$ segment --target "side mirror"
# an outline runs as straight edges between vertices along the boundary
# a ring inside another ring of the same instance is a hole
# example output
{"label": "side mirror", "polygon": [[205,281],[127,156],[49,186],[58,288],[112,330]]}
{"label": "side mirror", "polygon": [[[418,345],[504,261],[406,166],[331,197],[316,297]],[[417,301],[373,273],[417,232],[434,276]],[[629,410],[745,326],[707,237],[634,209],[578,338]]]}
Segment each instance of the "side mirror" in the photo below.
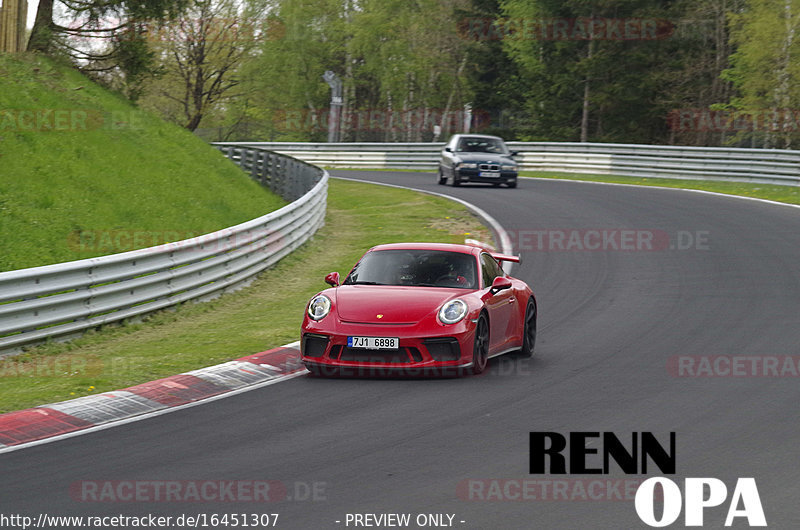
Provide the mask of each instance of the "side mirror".
{"label": "side mirror", "polygon": [[491,290],[494,294],[502,290],[509,289],[512,287],[512,283],[510,279],[502,276],[497,276],[492,283]]}
{"label": "side mirror", "polygon": [[332,272],[325,276],[325,282],[334,287],[338,287],[340,284],[340,276],[338,272]]}
{"label": "side mirror", "polygon": [[452,152],[452,149],[450,147],[446,147],[445,146],[444,151],[448,152]]}
{"label": "side mirror", "polygon": [[517,156],[520,153],[517,151],[511,151],[510,154],[511,157]]}

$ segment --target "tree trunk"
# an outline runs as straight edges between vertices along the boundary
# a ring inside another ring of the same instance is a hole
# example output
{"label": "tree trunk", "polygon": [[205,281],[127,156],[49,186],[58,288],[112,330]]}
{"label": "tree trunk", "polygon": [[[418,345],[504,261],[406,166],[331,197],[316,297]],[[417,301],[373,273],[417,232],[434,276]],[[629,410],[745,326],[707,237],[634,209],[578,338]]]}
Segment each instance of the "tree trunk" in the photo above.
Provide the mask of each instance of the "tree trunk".
{"label": "tree trunk", "polygon": [[[590,76],[588,72],[585,76],[582,113],[581,123],[580,142],[584,143],[588,142],[589,115],[590,109],[590,104],[589,100],[590,96]],[[590,69],[591,67],[591,60],[593,56],[594,46],[594,40],[590,37],[589,45],[587,55],[587,62]]]}
{"label": "tree trunk", "polygon": [[40,0],[34,24],[32,29],[27,48],[28,51],[35,51],[45,53],[49,53],[52,47],[53,29],[53,12],[54,0]]}

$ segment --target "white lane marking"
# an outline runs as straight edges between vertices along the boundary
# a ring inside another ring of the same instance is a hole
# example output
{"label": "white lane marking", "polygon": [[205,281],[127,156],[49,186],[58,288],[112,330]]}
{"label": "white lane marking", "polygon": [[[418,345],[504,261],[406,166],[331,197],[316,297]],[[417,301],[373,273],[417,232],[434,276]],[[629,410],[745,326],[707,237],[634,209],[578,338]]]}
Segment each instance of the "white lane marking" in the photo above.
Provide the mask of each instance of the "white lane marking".
{"label": "white lane marking", "polygon": [[[617,183],[594,181],[584,180],[553,178],[524,176],[518,178],[555,182],[561,181],[565,182],[620,186],[656,189],[691,192],[729,198],[749,200],[765,203],[773,205],[786,206],[800,209],[800,205],[754,197],[702,190],[687,188],[656,186],[641,184]],[[710,182],[725,182],[723,181],[707,181]],[[787,186],[788,189],[793,186]]]}
{"label": "white lane marking", "polygon": [[[372,184],[404,189],[418,192],[440,197],[458,202],[472,211],[486,222],[498,236],[500,240],[501,253],[510,255],[513,254],[513,247],[509,235],[500,223],[490,215],[482,209],[462,199],[441,193],[399,185],[338,176],[330,175],[330,177],[342,180]],[[506,273],[510,273],[512,266],[512,262],[504,262],[503,268]]]}
{"label": "white lane marking", "polygon": [[[302,369],[297,372],[276,377],[272,379],[189,403],[163,409],[94,426],[64,434],[12,446],[0,447],[0,454],[12,452],[18,450],[79,436],[159,416],[180,410],[186,409],[253,390],[298,377],[307,374],[306,370]],[[299,348],[300,342],[296,341],[280,348]],[[46,408],[47,404],[40,406]]]}

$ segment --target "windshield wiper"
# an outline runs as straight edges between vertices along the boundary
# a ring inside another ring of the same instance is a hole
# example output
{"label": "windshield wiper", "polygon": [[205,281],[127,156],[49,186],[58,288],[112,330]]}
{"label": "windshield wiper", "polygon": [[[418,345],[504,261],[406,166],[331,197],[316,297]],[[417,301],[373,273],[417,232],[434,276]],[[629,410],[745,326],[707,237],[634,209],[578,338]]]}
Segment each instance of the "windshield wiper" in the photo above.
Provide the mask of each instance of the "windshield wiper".
{"label": "windshield wiper", "polygon": [[348,285],[388,285],[383,283],[378,282],[366,281],[356,281],[352,282],[349,282]]}

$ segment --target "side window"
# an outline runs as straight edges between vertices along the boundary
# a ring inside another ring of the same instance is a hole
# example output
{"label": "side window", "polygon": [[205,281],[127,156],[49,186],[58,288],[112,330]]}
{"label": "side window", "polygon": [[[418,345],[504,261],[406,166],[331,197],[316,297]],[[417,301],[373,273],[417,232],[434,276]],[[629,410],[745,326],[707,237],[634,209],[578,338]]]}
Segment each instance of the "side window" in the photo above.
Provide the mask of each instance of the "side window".
{"label": "side window", "polygon": [[495,278],[504,274],[495,260],[489,254],[483,253],[481,256],[482,274],[484,289],[490,286]]}

